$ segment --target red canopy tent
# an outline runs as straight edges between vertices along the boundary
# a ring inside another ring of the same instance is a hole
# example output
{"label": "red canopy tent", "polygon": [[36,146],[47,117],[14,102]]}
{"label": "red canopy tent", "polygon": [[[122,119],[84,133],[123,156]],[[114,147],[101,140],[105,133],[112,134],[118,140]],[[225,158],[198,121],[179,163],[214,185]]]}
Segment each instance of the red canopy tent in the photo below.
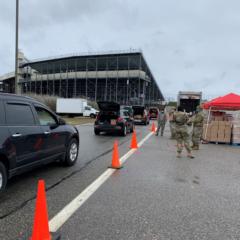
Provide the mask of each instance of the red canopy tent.
{"label": "red canopy tent", "polygon": [[203,108],[209,110],[207,122],[207,127],[205,135],[205,139],[207,134],[209,121],[210,119],[210,115],[211,111],[218,110],[226,110],[231,111],[240,110],[240,95],[234,94],[235,93],[231,93],[226,95],[225,96],[216,98],[211,101],[207,102],[203,104]]}
{"label": "red canopy tent", "polygon": [[240,95],[234,94],[233,92],[222,97],[216,98],[211,101],[205,103],[203,106],[204,109],[221,110],[240,110]]}
{"label": "red canopy tent", "polygon": [[215,98],[210,101],[204,103],[203,106],[204,109],[209,109],[211,104],[212,104],[216,101],[220,99],[222,97],[219,97]]}

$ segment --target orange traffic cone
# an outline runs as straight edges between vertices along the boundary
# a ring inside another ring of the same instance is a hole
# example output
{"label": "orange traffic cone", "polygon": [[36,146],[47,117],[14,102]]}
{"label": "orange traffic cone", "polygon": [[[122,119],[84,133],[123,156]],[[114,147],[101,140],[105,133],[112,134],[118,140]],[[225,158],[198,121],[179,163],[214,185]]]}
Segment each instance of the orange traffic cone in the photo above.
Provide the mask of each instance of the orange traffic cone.
{"label": "orange traffic cone", "polygon": [[114,143],[112,158],[112,165],[109,167],[114,169],[118,169],[122,168],[119,158],[118,146],[118,142],[116,140]]}
{"label": "orange traffic cone", "polygon": [[49,231],[48,217],[47,206],[46,196],[45,189],[45,184],[43,180],[39,180],[38,185],[38,189],[37,196],[35,213],[34,220],[33,230],[31,240],[42,240],[42,239],[46,240],[50,240],[52,239]]}
{"label": "orange traffic cone", "polygon": [[31,236],[30,240],[60,240],[61,236],[57,233],[50,233],[49,230],[48,216],[47,205],[45,189],[45,183],[43,180],[39,180],[38,184],[38,188],[35,213],[33,229],[32,234],[32,238]]}
{"label": "orange traffic cone", "polygon": [[155,123],[154,122],[152,123],[151,132],[155,132],[156,130]]}
{"label": "orange traffic cone", "polygon": [[138,145],[137,140],[136,131],[134,130],[132,137],[132,139],[130,148],[133,149],[138,149]]}

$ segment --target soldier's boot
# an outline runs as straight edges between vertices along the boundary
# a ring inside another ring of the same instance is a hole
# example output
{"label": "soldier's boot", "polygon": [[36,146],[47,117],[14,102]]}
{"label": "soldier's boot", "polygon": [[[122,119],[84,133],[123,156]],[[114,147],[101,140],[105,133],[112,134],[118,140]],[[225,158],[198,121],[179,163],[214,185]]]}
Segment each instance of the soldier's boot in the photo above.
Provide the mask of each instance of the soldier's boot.
{"label": "soldier's boot", "polygon": [[195,145],[193,145],[192,148],[192,150],[199,150],[199,146]]}
{"label": "soldier's boot", "polygon": [[187,155],[187,157],[192,159],[195,158],[192,154],[190,150]]}
{"label": "soldier's boot", "polygon": [[182,144],[178,143],[177,146],[177,156],[175,157],[180,158],[181,158],[182,148]]}
{"label": "soldier's boot", "polygon": [[181,153],[177,153],[177,157],[176,155],[177,158],[181,158]]}

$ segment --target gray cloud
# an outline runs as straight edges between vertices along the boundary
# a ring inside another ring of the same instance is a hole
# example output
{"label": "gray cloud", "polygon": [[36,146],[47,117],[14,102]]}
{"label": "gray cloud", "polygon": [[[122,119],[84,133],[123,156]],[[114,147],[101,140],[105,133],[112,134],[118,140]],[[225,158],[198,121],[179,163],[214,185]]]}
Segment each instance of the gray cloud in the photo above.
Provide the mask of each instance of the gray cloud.
{"label": "gray cloud", "polygon": [[[25,0],[20,2],[20,47],[29,59],[78,52],[118,50],[133,48],[141,48],[165,96],[175,97],[179,90],[190,90],[203,91],[205,97],[213,97],[230,92],[240,93],[240,49],[239,45],[240,39],[240,17],[239,12],[240,2],[236,0],[204,0],[198,1],[184,0],[159,0],[151,0],[147,1],[141,0],[56,0]],[[0,25],[1,33],[0,44],[0,75],[14,69],[14,27],[15,1],[0,1]]]}

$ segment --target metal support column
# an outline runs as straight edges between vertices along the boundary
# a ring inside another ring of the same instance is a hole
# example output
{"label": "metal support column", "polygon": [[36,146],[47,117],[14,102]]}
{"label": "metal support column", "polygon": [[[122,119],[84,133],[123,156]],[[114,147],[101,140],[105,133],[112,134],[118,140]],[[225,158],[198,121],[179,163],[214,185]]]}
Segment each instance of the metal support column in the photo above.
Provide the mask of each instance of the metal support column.
{"label": "metal support column", "polygon": [[41,64],[41,77],[40,90],[40,92],[41,96],[43,91],[42,92],[43,83],[42,85],[43,77],[43,73],[42,69],[43,71],[42,66]]}
{"label": "metal support column", "polygon": [[46,82],[47,80],[46,85],[46,93],[48,96],[49,92],[49,88],[48,90],[49,86],[49,79],[48,81],[49,74],[48,73],[49,69],[49,65],[47,63],[47,77]]}
{"label": "metal support column", "polygon": [[118,70],[119,72],[119,65],[118,67],[119,63],[119,60],[117,55],[117,74],[116,85],[115,98],[117,103],[118,101],[118,81],[119,79],[118,78],[119,74]]}
{"label": "metal support column", "polygon": [[77,78],[77,59],[75,59],[75,73],[74,86],[74,90],[73,97],[76,97],[77,93],[76,87],[77,89],[77,82],[76,84]]}
{"label": "metal support column", "polygon": [[55,67],[55,62],[53,62],[53,74],[52,72],[53,76],[53,96],[55,96],[55,84],[56,80],[55,75],[56,74]]}
{"label": "metal support column", "polygon": [[88,89],[88,59],[87,57],[86,64],[86,86],[84,87],[86,87],[85,91],[86,99],[88,98],[88,91],[87,93]]}
{"label": "metal support column", "polygon": [[97,100],[97,95],[98,81],[98,74],[97,76],[98,68],[98,60],[96,57],[96,65],[95,72],[96,70],[95,78],[96,76],[95,89],[95,103]]}
{"label": "metal support column", "polygon": [[[35,95],[37,95],[37,79],[36,74],[38,73],[35,73]],[[34,72],[33,75],[34,77]]]}
{"label": "metal support column", "polygon": [[61,88],[62,82],[61,84],[62,79],[62,75],[61,62],[59,63],[60,65],[60,73],[59,86],[59,97],[62,97],[62,92]]}
{"label": "metal support column", "polygon": [[105,68],[106,72],[106,76],[105,87],[104,100],[107,101],[107,93],[108,87],[107,89],[108,83],[108,67],[109,69],[108,64],[108,58],[106,58],[106,70]]}
{"label": "metal support column", "polygon": [[141,84],[140,75],[141,61],[141,57],[140,55],[139,64],[139,69],[138,84],[138,93],[139,103],[141,106],[141,97],[142,99],[141,90]]}
{"label": "metal support column", "polygon": [[66,70],[66,98],[68,98],[68,86],[69,88],[68,84],[69,80],[68,78],[68,74],[69,68],[68,70],[69,64],[67,59],[67,62],[66,67],[67,65]]}
{"label": "metal support column", "polygon": [[129,87],[130,83],[129,74],[129,64],[130,66],[129,59],[129,55],[128,57],[128,73],[127,86],[127,97],[126,104],[129,105],[129,95],[128,97],[129,93]]}
{"label": "metal support column", "polygon": [[16,0],[16,31],[15,35],[16,33],[15,40],[15,93],[17,94],[21,94],[21,91],[18,83],[19,79],[17,78],[19,78],[18,73],[19,75],[19,65],[18,52],[18,48],[19,32],[19,0]]}

